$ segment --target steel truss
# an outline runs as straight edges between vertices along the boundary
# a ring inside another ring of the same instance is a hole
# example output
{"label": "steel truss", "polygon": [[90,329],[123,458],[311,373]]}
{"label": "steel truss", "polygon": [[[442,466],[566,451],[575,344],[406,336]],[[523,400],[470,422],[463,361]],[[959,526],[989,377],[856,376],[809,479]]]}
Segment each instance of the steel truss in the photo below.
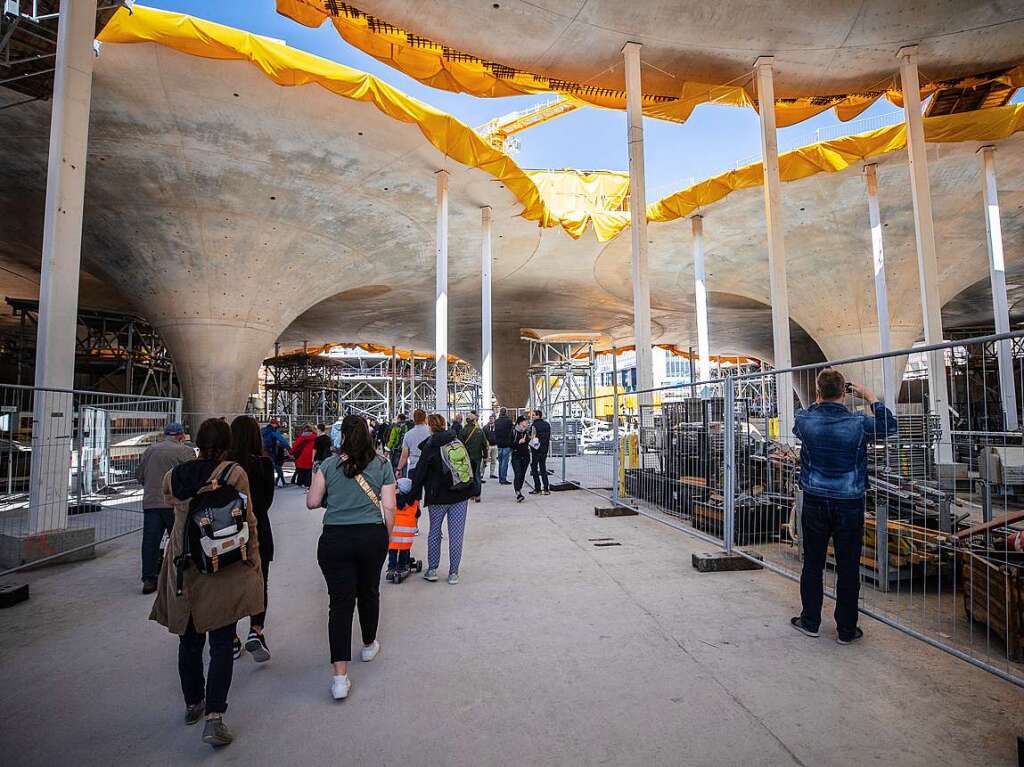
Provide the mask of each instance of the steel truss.
{"label": "steel truss", "polygon": [[[301,351],[278,355],[265,361],[261,380],[265,415],[294,415],[315,416],[325,423],[350,412],[382,420],[402,412],[409,415],[418,407],[430,412],[436,410],[436,363],[431,355],[395,351],[391,354],[372,354],[357,356],[331,356],[305,349]],[[480,382],[478,372],[462,360],[449,360],[449,410],[466,411],[480,408]]]}
{"label": "steel truss", "polygon": [[529,339],[530,407],[543,409],[546,418],[590,418],[594,417],[595,378],[593,341],[542,341]]}
{"label": "steel truss", "polygon": [[[156,329],[146,321],[135,315],[108,311],[80,309],[77,316],[78,331],[76,335],[75,360],[75,388],[106,393],[118,393],[160,397],[176,397],[180,394],[170,354]],[[38,320],[38,301],[12,298],[5,299],[18,323],[18,329],[0,342],[0,360],[5,362],[4,367],[15,372],[14,384],[31,384],[34,378],[35,349]]]}

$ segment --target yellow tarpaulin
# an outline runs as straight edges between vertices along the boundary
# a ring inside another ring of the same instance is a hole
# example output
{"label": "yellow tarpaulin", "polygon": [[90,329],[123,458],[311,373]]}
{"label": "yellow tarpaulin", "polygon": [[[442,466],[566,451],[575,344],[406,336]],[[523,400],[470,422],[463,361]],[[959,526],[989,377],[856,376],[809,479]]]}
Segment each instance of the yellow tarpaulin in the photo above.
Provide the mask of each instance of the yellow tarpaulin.
{"label": "yellow tarpaulin", "polygon": [[[440,89],[483,97],[502,97],[552,92],[576,99],[592,106],[622,110],[626,108],[624,91],[553,79],[495,62],[483,60],[468,52],[457,51],[439,42],[408,32],[345,3],[327,3],[322,0],[275,0],[278,12],[305,26],[316,28],[329,18],[339,35],[353,46],[426,85]],[[643,112],[645,116],[684,123],[698,104],[713,103],[757,108],[756,95],[749,85],[715,85],[681,80],[679,90],[673,93],[643,94]],[[781,128],[799,123],[832,108],[841,121],[852,120],[880,98],[885,97],[897,106],[902,106],[902,96],[893,79],[888,87],[863,93],[812,96],[777,100],[775,105],[777,126]],[[1024,86],[1024,69],[1023,65],[994,73],[948,81],[931,81],[921,88],[921,100],[939,90],[952,87],[971,87],[990,82],[999,82],[1016,87]]]}
{"label": "yellow tarpaulin", "polygon": [[[415,125],[430,144],[461,165],[482,170],[500,180],[523,205],[522,216],[544,227],[561,226],[573,238],[581,237],[592,222],[598,241],[610,240],[629,226],[629,212],[612,210],[570,210],[556,212],[542,194],[537,182],[549,183],[540,176],[531,177],[506,154],[494,148],[472,130],[452,116],[407,95],[368,74],[287,46],[280,42],[204,20],[136,5],[133,12],[121,7],[98,37],[101,42],[126,44],[153,42],[190,55],[214,59],[249,61],[274,82],[285,87],[316,84],[339,96],[371,104],[395,120]],[[905,147],[905,126],[899,125],[798,149],[780,156],[781,180],[793,181],[824,172],[837,172],[865,159]],[[1024,128],[1024,105],[1012,105],[966,113],[925,119],[925,137],[928,142],[993,141],[1005,138]],[[652,222],[667,222],[685,216],[738,190],[761,185],[763,168],[757,163],[711,178],[647,206],[647,219]],[[605,180],[587,181],[587,174],[577,174],[582,189],[592,184],[618,187],[629,180],[624,174],[609,174]]]}

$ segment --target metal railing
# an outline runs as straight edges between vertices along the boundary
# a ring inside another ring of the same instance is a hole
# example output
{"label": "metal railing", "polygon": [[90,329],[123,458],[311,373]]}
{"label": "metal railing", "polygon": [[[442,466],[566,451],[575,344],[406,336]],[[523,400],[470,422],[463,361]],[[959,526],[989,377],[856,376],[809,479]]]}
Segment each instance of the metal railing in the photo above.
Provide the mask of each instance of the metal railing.
{"label": "metal railing", "polygon": [[0,574],[84,552],[99,544],[142,529],[142,490],[135,478],[135,470],[146,447],[161,436],[164,425],[180,417],[180,399],[0,385]]}
{"label": "metal railing", "polygon": [[[944,343],[902,351],[637,392],[608,394],[567,404],[565,414],[552,413],[551,421],[573,436],[559,454],[557,443],[552,445],[553,469],[567,482],[629,507],[799,581],[806,551],[802,511],[800,441],[791,424],[779,424],[777,403],[762,404],[738,395],[740,391],[772,390],[781,380],[792,380],[792,390],[809,406],[814,397],[816,376],[824,367],[835,367],[879,398],[896,375],[889,404],[895,423],[880,419],[862,398],[848,393],[845,404],[850,410],[864,412],[865,510],[859,561],[860,611],[1024,687],[1024,437],[1008,409],[1011,401],[1018,413],[1024,382],[1023,359],[1009,354],[1015,391],[1003,399],[997,357],[1000,347],[1019,349],[1022,332]],[[951,429],[944,434],[925,376],[903,379],[898,373],[911,351],[922,353],[923,365],[942,360]],[[825,555],[826,593],[834,598],[837,564],[832,542]],[[597,414],[572,428],[570,413],[583,410]],[[843,460],[838,446],[833,458]]]}

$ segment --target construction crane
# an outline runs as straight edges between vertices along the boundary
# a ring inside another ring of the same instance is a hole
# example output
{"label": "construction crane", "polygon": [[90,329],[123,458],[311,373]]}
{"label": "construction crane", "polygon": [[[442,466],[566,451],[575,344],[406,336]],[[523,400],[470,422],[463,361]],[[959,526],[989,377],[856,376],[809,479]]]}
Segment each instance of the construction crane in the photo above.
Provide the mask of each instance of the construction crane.
{"label": "construction crane", "polygon": [[556,118],[575,110],[581,106],[578,102],[562,97],[553,99],[533,106],[527,109],[514,112],[493,119],[474,130],[494,148],[514,154],[519,148],[518,140],[512,139],[514,135],[540,124]]}

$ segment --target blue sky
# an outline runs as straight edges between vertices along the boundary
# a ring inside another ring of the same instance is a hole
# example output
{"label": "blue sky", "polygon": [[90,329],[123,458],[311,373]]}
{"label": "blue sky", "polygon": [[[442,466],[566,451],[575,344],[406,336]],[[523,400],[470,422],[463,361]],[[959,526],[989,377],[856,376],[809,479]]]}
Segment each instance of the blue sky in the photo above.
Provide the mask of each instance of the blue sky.
{"label": "blue sky", "polygon": [[[494,117],[549,99],[551,95],[497,99],[485,99],[428,88],[345,43],[329,23],[316,30],[308,29],[276,13],[274,0],[149,0],[152,6],[187,13],[248,31],[285,40],[289,45],[373,74],[405,92],[450,113],[471,126],[480,125]],[[742,163],[754,161],[761,155],[757,114],[751,109],[702,104],[684,125],[645,119],[646,186],[650,202]],[[521,148],[515,159],[524,168],[628,169],[624,112],[584,108],[520,134]],[[841,124],[830,111],[780,132],[780,150],[815,142],[817,131]],[[842,133],[859,132],[879,126],[862,122],[899,111],[883,100],[874,105]]]}

